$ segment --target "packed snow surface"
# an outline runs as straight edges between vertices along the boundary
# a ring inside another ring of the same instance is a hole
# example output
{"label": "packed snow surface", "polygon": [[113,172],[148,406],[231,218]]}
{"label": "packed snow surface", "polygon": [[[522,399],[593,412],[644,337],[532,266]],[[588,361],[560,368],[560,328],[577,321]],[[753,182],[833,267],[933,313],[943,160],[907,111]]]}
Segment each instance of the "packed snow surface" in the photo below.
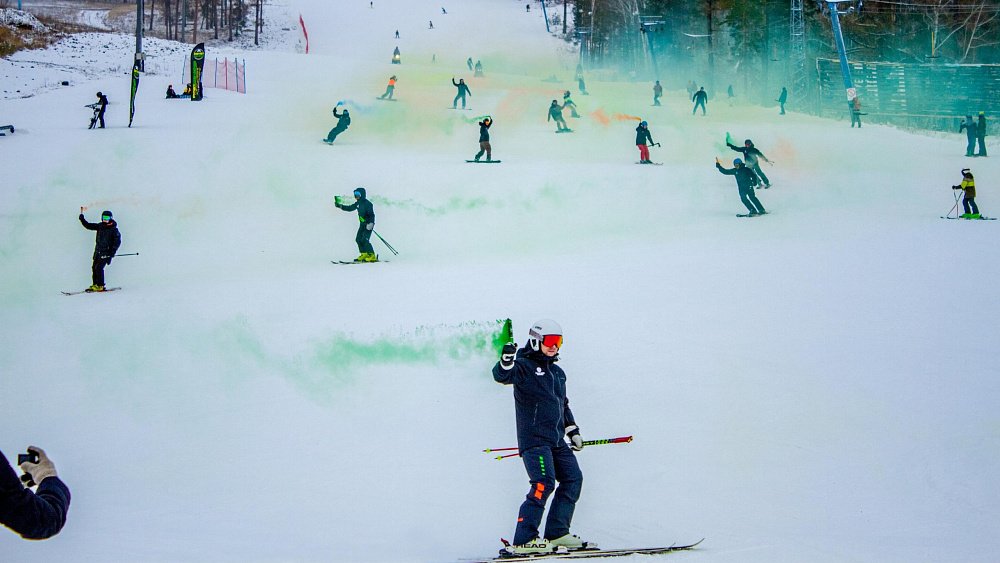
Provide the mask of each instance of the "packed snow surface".
{"label": "packed snow surface", "polygon": [[[984,562],[1000,553],[1000,487],[999,221],[945,221],[963,166],[973,168],[983,214],[1000,215],[1000,160],[964,157],[964,139],[833,120],[710,99],[707,117],[694,116],[684,91],[668,91],[660,108],[651,107],[652,83],[588,80],[589,97],[576,92],[573,48],[545,34],[539,11],[508,0],[469,0],[448,5],[413,0],[292,0],[269,11],[268,51],[208,46],[208,57],[246,60],[247,95],[209,88],[202,103],[162,99],[168,83],[182,89],[181,67],[191,46],[148,40],[154,71],[141,78],[133,126],[127,129],[131,38],[89,33],[0,61],[3,81],[0,120],[18,129],[0,140],[4,193],[0,206],[3,451],[10,460],[31,443],[46,449],[74,495],[67,526],[56,538],[34,543],[0,532],[2,561],[447,561],[494,554],[500,537],[510,538],[528,482],[517,459],[496,461],[480,450],[515,445],[511,389],[492,382],[489,338],[509,316],[520,343],[536,318],[556,318],[566,331],[562,356],[572,408],[586,440],[634,434],[632,444],[589,447],[578,455],[586,480],[572,530],[609,548],[707,540],[696,551],[663,556],[665,562]],[[764,168],[775,186],[757,193],[770,215],[744,220],[734,180],[713,167],[738,155],[723,145],[727,130],[739,142],[750,137],[775,164]],[[81,205],[90,221],[112,209],[125,241],[106,276],[114,294],[62,296],[89,285],[93,235],[76,221]],[[383,265],[331,265],[354,257],[357,218],[332,204],[363,185],[376,206],[376,229],[400,254],[372,239]],[[581,111],[571,134],[555,135],[546,108],[568,88]],[[465,164],[478,149],[477,117],[493,115],[492,148],[499,165]],[[649,121],[658,166],[638,166],[634,130],[638,118]],[[338,100],[350,109],[354,123],[331,147],[322,143]],[[110,97],[106,130],[85,129],[98,89]],[[452,111],[452,76],[470,82],[470,111]],[[376,100],[395,73],[397,103]],[[475,79],[465,63],[481,59],[487,75]],[[306,56],[298,19],[301,12],[311,42]],[[389,64],[397,45],[403,64]]]}

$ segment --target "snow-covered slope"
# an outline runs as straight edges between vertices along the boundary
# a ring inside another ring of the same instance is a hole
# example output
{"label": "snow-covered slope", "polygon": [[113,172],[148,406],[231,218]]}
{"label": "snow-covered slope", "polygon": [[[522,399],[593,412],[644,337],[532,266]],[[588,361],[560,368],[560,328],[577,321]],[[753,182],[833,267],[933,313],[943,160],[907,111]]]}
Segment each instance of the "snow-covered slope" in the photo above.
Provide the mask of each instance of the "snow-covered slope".
{"label": "snow-covered slope", "polygon": [[[293,35],[301,12],[310,34],[310,53],[246,51],[248,95],[209,89],[202,103],[161,99],[167,83],[178,84],[181,64],[142,78],[134,126],[127,129],[129,77],[111,69],[23,99],[0,99],[0,120],[19,129],[0,141],[3,170],[0,392],[7,457],[31,443],[47,449],[74,495],[69,523],[58,537],[39,544],[0,533],[3,561],[445,561],[495,552],[498,536],[509,537],[527,481],[518,461],[494,461],[480,449],[515,445],[511,390],[493,383],[487,342],[498,318],[512,317],[519,341],[535,318],[554,317],[567,329],[563,358],[574,412],[587,439],[634,434],[633,444],[587,448],[578,456],[587,479],[573,531],[611,548],[708,538],[696,552],[669,555],[676,561],[990,561],[999,548],[997,413],[998,222],[944,221],[962,166],[973,167],[985,215],[1000,215],[1000,162],[962,157],[965,139],[838,122],[710,101],[708,117],[692,116],[684,92],[667,92],[662,109],[650,107],[651,84],[589,82],[572,135],[555,135],[545,119],[548,102],[570,88],[575,58],[545,33],[538,12],[506,0],[468,0],[451,6],[404,0],[347,3],[301,0],[283,6]],[[758,194],[771,215],[745,221],[734,181],[714,170],[714,157],[736,157],[723,144],[726,133],[753,140],[776,164],[766,169],[776,186]],[[75,219],[81,205],[92,221],[103,208],[114,210],[125,242],[106,275],[120,293],[63,297],[58,291],[88,286],[93,237]],[[333,196],[364,185],[376,205],[377,231],[401,252],[398,258],[374,241],[386,264],[334,267],[329,260],[353,258],[356,217],[333,208]],[[662,167],[638,166],[631,115],[648,119]],[[476,116],[493,115],[492,145],[501,166],[464,164],[478,150]],[[115,44],[103,63],[128,68],[129,38],[86,34],[89,55]],[[336,101],[345,100],[354,122],[332,147],[322,143]],[[85,130],[97,89],[111,96],[107,130]],[[452,76],[470,81],[472,112],[451,111]],[[398,75],[397,104],[375,101],[391,74]],[[471,78],[466,58],[482,59],[487,77]],[[16,60],[49,60],[46,53],[21,53]],[[398,44],[404,64],[388,64]]]}

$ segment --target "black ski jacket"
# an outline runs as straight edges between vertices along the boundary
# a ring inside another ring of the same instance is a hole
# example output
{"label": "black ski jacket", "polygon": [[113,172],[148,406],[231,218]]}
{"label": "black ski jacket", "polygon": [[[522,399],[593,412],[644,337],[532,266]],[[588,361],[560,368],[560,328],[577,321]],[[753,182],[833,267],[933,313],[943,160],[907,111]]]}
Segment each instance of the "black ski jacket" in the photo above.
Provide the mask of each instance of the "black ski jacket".
{"label": "black ski jacket", "polygon": [[695,102],[702,101],[703,103],[707,102],[707,97],[708,99],[707,93],[703,90],[699,90],[695,92],[691,100]]}
{"label": "black ski jacket", "polygon": [[466,83],[457,83],[453,78],[452,80],[453,85],[458,88],[458,95],[463,96],[467,94],[471,96],[471,92],[468,87]]}
{"label": "black ski jacket", "polygon": [[968,140],[975,140],[977,136],[977,126],[973,120],[971,116],[966,118],[966,121],[960,124],[960,128],[959,132],[962,132],[963,128],[966,132]]}
{"label": "black ski jacket", "polygon": [[759,159],[762,158],[766,159],[760,150],[751,144],[750,148],[745,146],[741,147],[728,143],[726,144],[731,150],[742,153],[744,157],[744,161],[749,165],[757,164]]}
{"label": "black ski jacket", "polygon": [[521,451],[540,446],[555,447],[563,438],[567,427],[576,424],[566,396],[566,376],[563,370],[555,364],[559,355],[549,358],[539,351],[534,351],[526,346],[518,350],[514,366],[509,370],[504,370],[498,362],[493,369],[493,378],[499,383],[514,386],[515,411],[518,446]]}
{"label": "black ski jacket", "polygon": [[492,120],[488,125],[484,121],[479,122],[480,128],[480,135],[479,142],[490,142],[489,132],[489,128],[492,124]]}
{"label": "black ski jacket", "polygon": [[343,210],[348,212],[357,210],[360,222],[374,224],[375,222],[375,215],[372,203],[366,199],[366,192],[364,188],[358,188],[357,191],[359,191],[361,195],[360,199],[350,205],[337,205]]}
{"label": "black ski jacket", "polygon": [[978,139],[984,139],[987,133],[987,123],[985,115],[979,115],[978,120],[977,135]]}
{"label": "black ski jacket", "polygon": [[336,107],[333,110],[333,115],[338,118],[338,122],[336,128],[343,130],[347,129],[351,123],[349,112],[345,111],[338,114]]}
{"label": "black ski jacket", "polygon": [[96,231],[96,238],[94,254],[94,258],[105,257],[113,257],[116,253],[121,243],[121,236],[114,218],[107,223],[89,223],[81,212],[79,219],[82,225],[89,230]]}
{"label": "black ski jacket", "polygon": [[731,175],[736,177],[738,188],[741,192],[752,190],[760,182],[755,172],[745,165],[730,169],[723,168],[718,162],[715,167],[722,173],[726,175]]}
{"label": "black ski jacket", "polygon": [[55,535],[60,531],[65,523],[71,497],[68,487],[57,477],[47,477],[38,485],[37,494],[25,488],[6,457],[0,452],[0,499],[0,523],[16,532],[26,539],[45,539]]}
{"label": "black ski jacket", "polygon": [[642,145],[653,144],[653,140],[649,131],[648,128],[645,128],[640,125],[636,129],[636,145]]}

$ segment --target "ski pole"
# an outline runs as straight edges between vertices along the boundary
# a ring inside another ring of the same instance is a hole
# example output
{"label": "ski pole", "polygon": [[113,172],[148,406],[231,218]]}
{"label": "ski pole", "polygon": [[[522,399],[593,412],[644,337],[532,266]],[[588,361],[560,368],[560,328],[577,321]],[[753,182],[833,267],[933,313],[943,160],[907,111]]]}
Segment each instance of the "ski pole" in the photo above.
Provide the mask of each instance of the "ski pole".
{"label": "ski pole", "polygon": [[136,253],[132,253],[118,254],[114,255],[114,257],[129,256],[138,256],[139,254],[137,251]]}
{"label": "ski pole", "polygon": [[[582,446],[591,446],[624,443],[629,443],[633,441],[633,436],[626,436],[621,437],[584,441]],[[494,448],[492,449],[482,450],[487,453],[493,452],[517,450],[519,448]],[[493,459],[501,460],[507,458],[520,456],[520,452],[497,456]]]}
{"label": "ski pole", "polygon": [[373,230],[373,233],[386,245],[389,250],[393,252],[394,255],[398,255],[399,253],[380,235],[377,232]]}
{"label": "ski pole", "polygon": [[946,217],[950,217],[950,215],[952,211],[956,211],[956,215],[958,215],[956,210],[959,203],[959,197],[957,191],[954,191],[955,202],[953,206],[946,215]]}
{"label": "ski pole", "polygon": [[519,449],[516,447],[508,447],[506,448],[499,448],[487,449],[481,450],[485,453],[497,452],[502,451],[510,451]]}

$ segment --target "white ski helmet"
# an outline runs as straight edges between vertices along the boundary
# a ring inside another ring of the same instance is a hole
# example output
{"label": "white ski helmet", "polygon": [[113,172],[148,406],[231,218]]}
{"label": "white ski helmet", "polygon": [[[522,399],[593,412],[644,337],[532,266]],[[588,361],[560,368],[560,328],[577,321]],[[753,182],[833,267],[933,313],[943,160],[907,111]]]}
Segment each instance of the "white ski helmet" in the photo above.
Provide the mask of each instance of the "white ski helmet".
{"label": "white ski helmet", "polygon": [[540,350],[540,345],[545,336],[554,335],[562,336],[563,332],[562,328],[556,321],[549,319],[543,319],[535,322],[529,330],[529,345],[531,349],[536,351]]}

